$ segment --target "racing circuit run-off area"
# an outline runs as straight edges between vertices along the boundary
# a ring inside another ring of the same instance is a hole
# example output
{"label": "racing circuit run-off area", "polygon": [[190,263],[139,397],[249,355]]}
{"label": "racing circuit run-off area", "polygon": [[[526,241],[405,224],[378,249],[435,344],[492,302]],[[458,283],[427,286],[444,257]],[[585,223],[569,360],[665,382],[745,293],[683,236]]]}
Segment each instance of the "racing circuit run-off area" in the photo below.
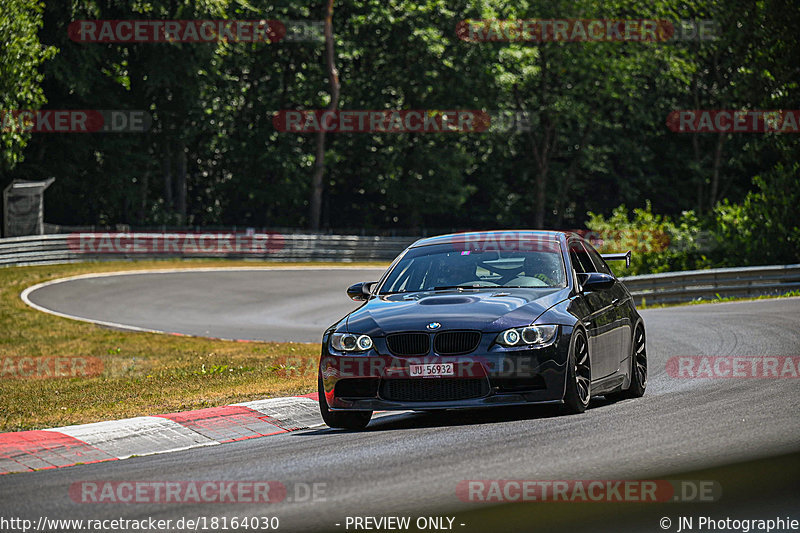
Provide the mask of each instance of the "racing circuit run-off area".
{"label": "racing circuit run-off area", "polygon": [[299,2],[155,0],[132,2],[2,0],[0,4],[0,190],[0,533],[157,532],[747,533],[800,532],[800,89],[798,77],[800,10],[790,1],[526,2],[344,1]]}

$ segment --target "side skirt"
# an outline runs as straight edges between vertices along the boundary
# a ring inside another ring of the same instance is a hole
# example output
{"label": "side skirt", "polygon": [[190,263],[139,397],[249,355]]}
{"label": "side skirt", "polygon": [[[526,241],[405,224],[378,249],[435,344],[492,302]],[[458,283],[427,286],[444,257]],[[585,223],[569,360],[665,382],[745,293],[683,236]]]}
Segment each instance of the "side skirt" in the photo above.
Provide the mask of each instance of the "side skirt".
{"label": "side skirt", "polygon": [[627,375],[623,373],[618,373],[596,381],[593,381],[591,385],[591,390],[592,396],[601,395],[619,390],[624,385],[625,381],[629,379]]}

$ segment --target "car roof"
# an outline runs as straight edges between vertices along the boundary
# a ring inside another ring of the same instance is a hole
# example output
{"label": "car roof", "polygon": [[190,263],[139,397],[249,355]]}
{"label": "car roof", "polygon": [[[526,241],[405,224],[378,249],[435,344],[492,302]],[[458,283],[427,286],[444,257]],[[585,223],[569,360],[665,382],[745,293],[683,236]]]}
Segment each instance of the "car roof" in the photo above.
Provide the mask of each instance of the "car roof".
{"label": "car roof", "polygon": [[465,232],[441,235],[420,239],[413,243],[410,248],[442,244],[458,243],[476,241],[490,238],[495,240],[503,238],[507,239],[510,236],[515,238],[520,237],[532,237],[543,238],[555,241],[560,241],[561,237],[568,237],[574,234],[572,232],[558,231],[534,230],[495,230],[491,231]]}

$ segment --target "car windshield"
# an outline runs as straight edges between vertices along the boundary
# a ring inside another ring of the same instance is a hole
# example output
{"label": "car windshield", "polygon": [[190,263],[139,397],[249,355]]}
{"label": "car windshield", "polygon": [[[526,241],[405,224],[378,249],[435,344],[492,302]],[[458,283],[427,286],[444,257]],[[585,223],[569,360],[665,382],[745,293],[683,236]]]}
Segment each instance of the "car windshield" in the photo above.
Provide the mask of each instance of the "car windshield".
{"label": "car windshield", "polygon": [[451,244],[427,246],[412,249],[394,266],[381,287],[379,294],[390,294],[456,288],[460,289],[481,288],[533,288],[566,287],[565,268],[558,243],[553,242],[534,251],[526,250],[458,250]]}

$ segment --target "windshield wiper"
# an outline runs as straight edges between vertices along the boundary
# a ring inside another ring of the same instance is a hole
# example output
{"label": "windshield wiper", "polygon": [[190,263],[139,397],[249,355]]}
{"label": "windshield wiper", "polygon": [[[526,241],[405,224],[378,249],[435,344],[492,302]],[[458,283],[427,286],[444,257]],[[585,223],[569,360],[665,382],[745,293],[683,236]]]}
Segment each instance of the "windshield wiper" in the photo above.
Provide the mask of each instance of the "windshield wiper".
{"label": "windshield wiper", "polygon": [[432,289],[410,290],[388,291],[383,291],[377,294],[382,295],[388,295],[406,293],[411,293],[441,290],[456,289],[463,290],[490,289],[497,288],[493,286],[473,285],[450,285],[448,286],[436,286]]}
{"label": "windshield wiper", "polygon": [[554,288],[548,285],[526,286],[522,286],[518,285],[516,286],[502,285],[501,286],[493,287],[494,288],[526,288],[533,289],[550,288]]}

